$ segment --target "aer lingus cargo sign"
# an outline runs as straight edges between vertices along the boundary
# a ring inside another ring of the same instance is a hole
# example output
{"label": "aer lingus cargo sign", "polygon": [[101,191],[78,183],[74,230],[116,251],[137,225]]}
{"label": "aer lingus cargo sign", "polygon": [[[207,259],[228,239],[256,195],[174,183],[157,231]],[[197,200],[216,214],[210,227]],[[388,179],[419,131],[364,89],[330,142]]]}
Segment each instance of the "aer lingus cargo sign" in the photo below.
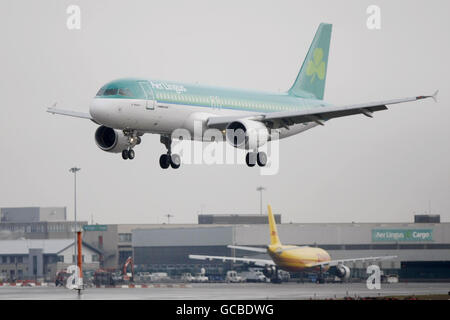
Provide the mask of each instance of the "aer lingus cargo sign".
{"label": "aer lingus cargo sign", "polygon": [[393,241],[403,242],[426,241],[433,241],[432,229],[372,229],[372,242],[388,241],[392,242]]}

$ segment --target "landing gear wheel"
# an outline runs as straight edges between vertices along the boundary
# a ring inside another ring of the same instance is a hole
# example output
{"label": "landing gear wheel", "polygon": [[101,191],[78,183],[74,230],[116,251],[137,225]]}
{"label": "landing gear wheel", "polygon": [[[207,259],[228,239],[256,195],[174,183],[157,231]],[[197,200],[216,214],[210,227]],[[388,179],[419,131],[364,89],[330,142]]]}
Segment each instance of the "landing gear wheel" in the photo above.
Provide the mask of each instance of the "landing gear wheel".
{"label": "landing gear wheel", "polygon": [[257,162],[260,167],[264,167],[267,163],[267,156],[265,152],[258,152],[257,155]]}
{"label": "landing gear wheel", "polygon": [[248,152],[246,156],[246,162],[247,166],[251,167],[255,166],[257,159],[257,153],[253,152]]}
{"label": "landing gear wheel", "polygon": [[128,150],[123,150],[122,153],[122,157],[125,161],[126,160],[129,158]]}
{"label": "landing gear wheel", "polygon": [[139,145],[140,144],[142,140],[141,141],[141,137],[137,137],[136,139],[137,139],[136,145]]}
{"label": "landing gear wheel", "polygon": [[135,153],[133,149],[129,149],[131,150],[128,150],[128,158],[131,160],[135,158]]}
{"label": "landing gear wheel", "polygon": [[162,169],[167,169],[170,165],[170,159],[168,154],[162,154],[160,157],[159,162]]}
{"label": "landing gear wheel", "polygon": [[181,163],[181,159],[179,155],[177,154],[172,154],[170,157],[170,164],[173,169],[176,169],[180,167]]}

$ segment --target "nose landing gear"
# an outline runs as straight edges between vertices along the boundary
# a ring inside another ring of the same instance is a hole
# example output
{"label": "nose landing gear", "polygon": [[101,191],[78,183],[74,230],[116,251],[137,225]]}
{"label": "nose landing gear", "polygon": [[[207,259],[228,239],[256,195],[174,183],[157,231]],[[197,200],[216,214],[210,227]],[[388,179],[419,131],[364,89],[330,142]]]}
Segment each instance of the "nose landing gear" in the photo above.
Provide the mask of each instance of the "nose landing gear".
{"label": "nose landing gear", "polygon": [[167,149],[167,153],[160,156],[159,162],[162,169],[167,169],[170,165],[173,169],[177,169],[180,167],[181,163],[181,157],[177,154],[172,154],[171,151],[171,146],[172,140],[170,137],[161,135],[160,141],[165,145]]}
{"label": "nose landing gear", "polygon": [[135,146],[141,143],[141,137],[139,137],[137,131],[135,130],[123,130],[124,135],[128,138],[128,142],[129,146],[128,149],[124,149],[122,152],[122,158],[125,160],[129,159],[132,160],[135,158],[135,151],[133,150],[134,146]]}

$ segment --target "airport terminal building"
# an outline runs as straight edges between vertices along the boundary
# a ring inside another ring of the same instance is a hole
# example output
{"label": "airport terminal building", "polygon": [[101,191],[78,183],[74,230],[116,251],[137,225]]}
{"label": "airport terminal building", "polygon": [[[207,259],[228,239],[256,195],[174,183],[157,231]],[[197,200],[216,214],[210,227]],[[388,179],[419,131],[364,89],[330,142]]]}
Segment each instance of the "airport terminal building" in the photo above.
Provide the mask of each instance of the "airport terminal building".
{"label": "airport terminal building", "polygon": [[[269,259],[269,255],[227,248],[228,245],[256,246],[265,247],[269,242],[269,228],[266,215],[198,215],[198,224],[109,224],[101,225],[78,221],[79,229],[83,230],[83,242],[98,253],[98,267],[120,271],[128,257],[133,256],[137,271],[163,272],[178,275],[184,272],[198,273],[204,267],[210,275],[223,274],[230,269],[237,269],[245,266],[232,262],[192,260],[187,257],[191,254],[240,257],[244,256]],[[450,280],[450,223],[441,223],[438,216],[415,216],[414,222],[396,223],[282,223],[281,215],[275,214],[280,239],[283,244],[316,246],[328,251],[332,259],[339,259],[391,255],[397,256],[395,260],[383,261],[379,263],[385,274],[398,274],[401,280],[433,280],[443,279]],[[74,223],[66,220],[66,209],[57,207],[45,208],[33,208],[5,208],[1,209],[0,230],[0,240],[39,239],[59,239],[61,243],[73,237]],[[366,270],[368,263],[349,263],[353,277],[367,278]],[[9,275],[14,268],[14,275],[19,275],[16,265],[12,265],[8,257],[1,258],[2,270]],[[6,250],[8,246],[0,244],[0,250]]]}
{"label": "airport terminal building", "polygon": [[[377,263],[386,274],[398,274],[401,279],[450,279],[450,223],[431,222],[415,223],[301,223],[278,224],[278,233],[283,244],[316,246],[327,250],[333,259],[338,259],[392,255],[396,255],[396,259]],[[202,267],[217,272],[219,266],[231,269],[231,264],[217,261],[190,260],[187,255],[192,254],[242,257],[269,258],[268,255],[226,248],[228,244],[247,246],[266,246],[269,241],[269,228],[267,224],[240,224],[218,225],[210,224],[208,225],[172,225],[168,228],[164,226],[136,229],[132,233],[132,244],[135,263],[151,270],[197,270]],[[352,269],[352,277],[367,278],[366,269],[369,263],[358,262],[347,265]]]}

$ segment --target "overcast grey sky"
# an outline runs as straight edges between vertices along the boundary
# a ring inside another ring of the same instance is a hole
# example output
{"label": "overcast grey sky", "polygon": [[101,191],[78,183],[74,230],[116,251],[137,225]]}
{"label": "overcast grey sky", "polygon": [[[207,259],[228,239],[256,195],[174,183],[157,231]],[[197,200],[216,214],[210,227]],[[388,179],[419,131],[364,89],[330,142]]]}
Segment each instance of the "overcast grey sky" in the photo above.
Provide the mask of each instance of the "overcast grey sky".
{"label": "overcast grey sky", "polygon": [[[0,206],[67,206],[73,219],[73,178],[68,169],[75,164],[83,169],[78,176],[78,219],[89,220],[92,213],[97,223],[161,223],[165,221],[164,214],[171,213],[173,223],[196,223],[198,212],[211,213],[259,213],[259,195],[255,190],[258,185],[265,185],[264,202],[271,202],[275,212],[283,214],[283,222],[384,222],[413,221],[413,214],[427,212],[430,200],[432,213],[440,214],[442,221],[450,221],[450,155],[449,56],[450,4],[447,0],[411,1],[167,1],[63,1],[36,1],[2,0],[0,4],[0,30],[2,42],[0,53],[0,89],[2,100],[0,111]],[[440,88],[439,104],[430,100],[393,106],[387,111],[376,113],[374,119],[358,116],[330,121],[326,125],[280,142],[280,172],[274,176],[261,176],[258,170],[242,166],[212,165],[185,165],[177,170],[161,170],[158,163],[159,156],[165,149],[156,135],[145,135],[133,161],[123,161],[120,155],[106,153],[97,148],[94,141],[95,124],[85,120],[51,115],[45,112],[46,107],[58,100],[58,107],[86,112],[93,96],[104,83],[119,77],[142,77],[271,91],[286,91],[294,80],[320,21],[333,24],[325,100],[336,104],[357,103],[433,93]],[[81,30],[68,31],[66,9],[71,3],[81,7]],[[371,3],[381,7],[381,30],[368,30],[366,9]]]}

